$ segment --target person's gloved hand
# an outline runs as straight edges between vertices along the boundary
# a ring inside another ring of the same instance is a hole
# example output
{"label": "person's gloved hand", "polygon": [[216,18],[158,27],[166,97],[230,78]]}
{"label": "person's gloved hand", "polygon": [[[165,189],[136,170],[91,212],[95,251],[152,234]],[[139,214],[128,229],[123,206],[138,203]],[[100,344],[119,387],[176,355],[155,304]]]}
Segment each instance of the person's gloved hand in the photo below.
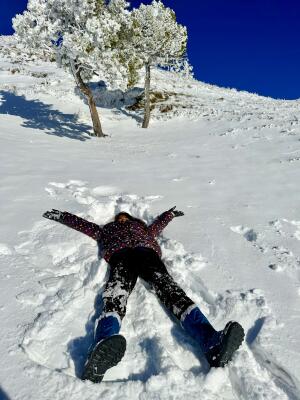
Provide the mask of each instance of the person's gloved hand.
{"label": "person's gloved hand", "polygon": [[182,216],[185,214],[181,211],[175,210],[176,206],[175,206],[169,210],[167,211],[172,212],[173,216],[176,217]]}
{"label": "person's gloved hand", "polygon": [[43,218],[44,217],[48,219],[58,221],[63,219],[63,212],[60,211],[55,209],[52,209],[52,211],[47,211],[43,214]]}

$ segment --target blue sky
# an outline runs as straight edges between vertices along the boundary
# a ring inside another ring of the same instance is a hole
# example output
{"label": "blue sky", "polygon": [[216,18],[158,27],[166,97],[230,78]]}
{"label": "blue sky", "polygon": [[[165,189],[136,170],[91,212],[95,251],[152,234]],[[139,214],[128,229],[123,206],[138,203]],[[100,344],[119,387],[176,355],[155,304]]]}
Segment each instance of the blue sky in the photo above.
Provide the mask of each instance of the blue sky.
{"label": "blue sky", "polygon": [[[300,98],[300,0],[295,0],[162,0],[165,5],[174,9],[176,13],[178,22],[187,26],[189,36],[188,53],[196,78],[203,81],[225,87],[231,87],[277,98],[293,99]],[[11,21],[12,16],[26,8],[27,0],[10,0],[1,11],[0,34],[12,34]],[[135,0],[130,3],[136,7],[142,2],[148,4],[151,0]]]}

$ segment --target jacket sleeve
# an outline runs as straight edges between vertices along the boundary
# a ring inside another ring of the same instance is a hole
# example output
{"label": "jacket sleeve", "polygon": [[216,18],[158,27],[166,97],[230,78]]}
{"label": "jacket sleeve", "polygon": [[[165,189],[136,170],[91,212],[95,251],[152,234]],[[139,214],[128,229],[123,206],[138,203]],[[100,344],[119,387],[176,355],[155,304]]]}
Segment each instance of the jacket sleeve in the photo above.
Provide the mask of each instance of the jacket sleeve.
{"label": "jacket sleeve", "polygon": [[168,224],[174,217],[173,213],[170,211],[165,211],[165,212],[158,216],[148,227],[148,232],[150,232],[155,237],[159,235]]}
{"label": "jacket sleeve", "polygon": [[102,230],[100,226],[96,224],[79,217],[68,212],[62,212],[61,215],[60,219],[57,221],[78,231],[87,235],[95,240],[101,240],[102,232]]}

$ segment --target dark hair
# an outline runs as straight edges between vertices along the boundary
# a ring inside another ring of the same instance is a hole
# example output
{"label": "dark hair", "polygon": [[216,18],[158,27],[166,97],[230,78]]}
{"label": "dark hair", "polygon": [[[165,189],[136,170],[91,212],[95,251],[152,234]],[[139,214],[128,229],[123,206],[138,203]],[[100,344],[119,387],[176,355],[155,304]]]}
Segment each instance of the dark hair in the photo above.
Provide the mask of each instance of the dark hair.
{"label": "dark hair", "polygon": [[143,229],[147,229],[147,224],[142,220],[138,218],[134,217],[128,213],[126,212],[119,212],[119,213],[115,215],[114,221],[117,221],[119,217],[119,216],[124,215],[131,221],[134,221],[139,223],[145,228]]}

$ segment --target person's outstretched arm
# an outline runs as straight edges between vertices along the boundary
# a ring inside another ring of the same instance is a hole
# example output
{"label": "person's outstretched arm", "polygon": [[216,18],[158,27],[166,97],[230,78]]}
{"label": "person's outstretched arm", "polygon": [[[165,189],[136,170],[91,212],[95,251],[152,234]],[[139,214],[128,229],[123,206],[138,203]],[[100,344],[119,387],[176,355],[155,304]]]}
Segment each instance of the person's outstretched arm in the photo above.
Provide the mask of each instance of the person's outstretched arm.
{"label": "person's outstretched arm", "polygon": [[48,211],[43,214],[43,217],[52,220],[59,222],[65,225],[85,234],[96,240],[101,240],[102,230],[99,225],[95,224],[68,212],[63,212],[58,210],[52,209],[52,211]]}
{"label": "person's outstretched arm", "polygon": [[148,227],[148,231],[154,236],[158,236],[173,218],[176,217],[182,216],[185,214],[181,211],[179,211],[175,210],[176,206],[174,206],[174,207],[158,216]]}

